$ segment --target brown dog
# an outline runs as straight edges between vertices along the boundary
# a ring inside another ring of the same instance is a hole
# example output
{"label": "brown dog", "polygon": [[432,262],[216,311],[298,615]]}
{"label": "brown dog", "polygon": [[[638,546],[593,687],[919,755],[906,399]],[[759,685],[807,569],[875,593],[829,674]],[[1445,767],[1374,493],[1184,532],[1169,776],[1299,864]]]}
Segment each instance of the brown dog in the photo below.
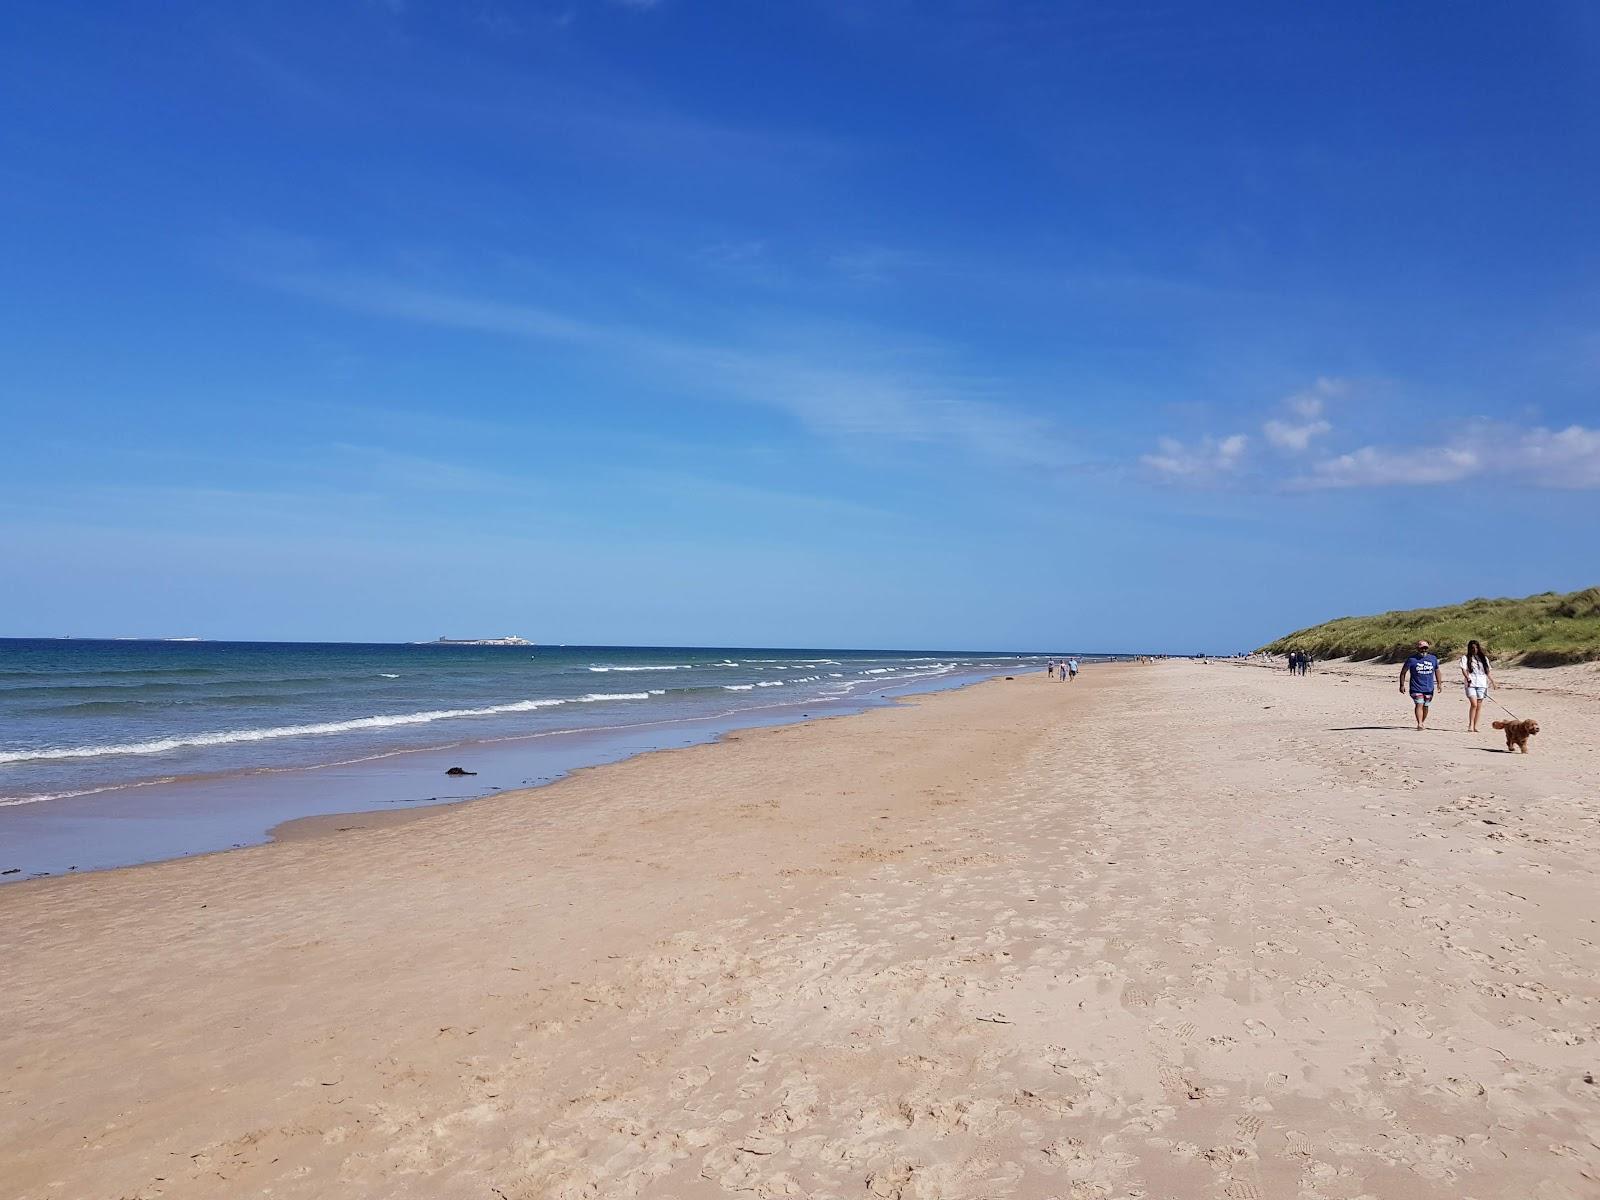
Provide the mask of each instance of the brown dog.
{"label": "brown dog", "polygon": [[1523,754],[1528,752],[1528,739],[1539,732],[1539,725],[1534,720],[1519,720],[1503,721],[1497,720],[1492,723],[1494,729],[1505,731],[1508,752],[1519,749]]}

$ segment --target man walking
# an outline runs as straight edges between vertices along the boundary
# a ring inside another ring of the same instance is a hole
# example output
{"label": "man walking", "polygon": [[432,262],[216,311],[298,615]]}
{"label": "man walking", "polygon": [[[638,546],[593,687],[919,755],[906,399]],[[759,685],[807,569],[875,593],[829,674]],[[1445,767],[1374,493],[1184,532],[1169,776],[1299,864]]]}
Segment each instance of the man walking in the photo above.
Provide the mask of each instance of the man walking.
{"label": "man walking", "polygon": [[1423,731],[1436,692],[1439,661],[1430,651],[1430,644],[1425,640],[1418,640],[1414,654],[1406,659],[1400,674],[1400,692],[1409,693],[1413,703],[1417,731]]}
{"label": "man walking", "polygon": [[1070,680],[1074,682],[1079,669],[1079,664],[1077,658],[1070,658],[1067,663],[1067,669]]}

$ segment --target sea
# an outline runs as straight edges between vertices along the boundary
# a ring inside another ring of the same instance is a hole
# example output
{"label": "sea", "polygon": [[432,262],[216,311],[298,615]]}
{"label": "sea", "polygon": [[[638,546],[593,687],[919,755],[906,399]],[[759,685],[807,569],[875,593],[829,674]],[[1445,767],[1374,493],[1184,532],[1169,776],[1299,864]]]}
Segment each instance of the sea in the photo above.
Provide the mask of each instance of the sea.
{"label": "sea", "polygon": [[[1042,655],[988,652],[698,648],[0,639],[0,882],[132,864],[258,843],[277,825],[299,817],[447,803],[552,781],[572,771],[646,751],[706,742],[732,730],[849,713],[913,694],[1044,667]],[[472,775],[446,775],[456,765]]]}

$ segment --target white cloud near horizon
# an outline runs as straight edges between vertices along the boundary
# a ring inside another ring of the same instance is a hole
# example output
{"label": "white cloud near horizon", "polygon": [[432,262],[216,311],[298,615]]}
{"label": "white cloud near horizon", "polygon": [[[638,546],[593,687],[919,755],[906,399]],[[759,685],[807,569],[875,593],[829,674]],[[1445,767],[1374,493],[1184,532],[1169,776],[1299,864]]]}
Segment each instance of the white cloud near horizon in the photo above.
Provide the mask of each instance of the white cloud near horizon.
{"label": "white cloud near horizon", "polygon": [[1576,490],[1600,488],[1600,431],[1575,424],[1559,430],[1514,427],[1481,419],[1471,423],[1466,433],[1449,444],[1407,448],[1367,446],[1314,463],[1311,473],[1291,481],[1298,490],[1390,486],[1425,486],[1459,482],[1478,477],[1501,479],[1509,483],[1533,487]]}
{"label": "white cloud near horizon", "polygon": [[1169,436],[1159,439],[1157,452],[1142,455],[1140,462],[1163,482],[1194,487],[1228,486],[1297,491],[1445,485],[1476,478],[1494,478],[1514,486],[1569,490],[1600,489],[1600,429],[1573,424],[1561,429],[1519,426],[1479,417],[1458,421],[1459,434],[1437,445],[1369,444],[1306,459],[1316,440],[1331,438],[1335,428],[1326,415],[1329,402],[1351,394],[1351,381],[1319,376],[1312,385],[1283,399],[1280,414],[1263,422],[1264,443],[1301,463],[1295,474],[1283,475],[1284,458],[1262,458],[1244,435],[1205,435],[1189,443]]}

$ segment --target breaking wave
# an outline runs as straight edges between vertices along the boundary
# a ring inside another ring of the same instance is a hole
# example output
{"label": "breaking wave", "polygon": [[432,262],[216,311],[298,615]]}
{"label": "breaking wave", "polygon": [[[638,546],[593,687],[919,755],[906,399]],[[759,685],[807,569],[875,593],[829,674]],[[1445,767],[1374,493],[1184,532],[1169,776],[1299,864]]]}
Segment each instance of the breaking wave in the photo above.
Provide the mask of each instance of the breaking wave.
{"label": "breaking wave", "polygon": [[0,764],[114,756],[154,755],[189,748],[269,741],[285,738],[335,735],[354,731],[429,724],[440,721],[533,711],[574,702],[579,703],[649,699],[650,693],[591,693],[573,700],[557,699],[526,700],[477,708],[431,710],[344,720],[202,733],[126,743],[50,748],[0,750]]}
{"label": "breaking wave", "polygon": [[678,664],[672,665],[589,665],[588,670],[592,672],[632,672],[688,670],[695,669],[689,664]]}

